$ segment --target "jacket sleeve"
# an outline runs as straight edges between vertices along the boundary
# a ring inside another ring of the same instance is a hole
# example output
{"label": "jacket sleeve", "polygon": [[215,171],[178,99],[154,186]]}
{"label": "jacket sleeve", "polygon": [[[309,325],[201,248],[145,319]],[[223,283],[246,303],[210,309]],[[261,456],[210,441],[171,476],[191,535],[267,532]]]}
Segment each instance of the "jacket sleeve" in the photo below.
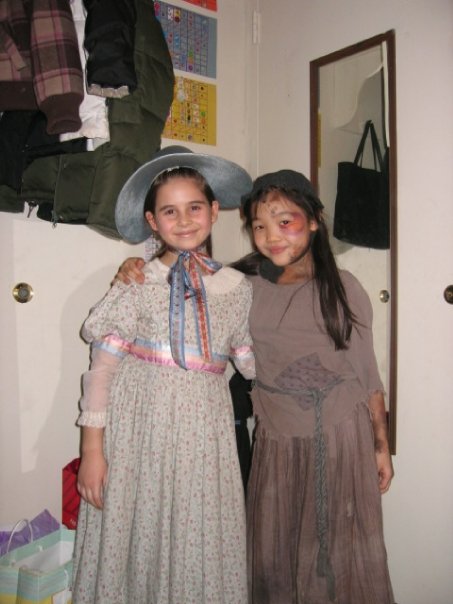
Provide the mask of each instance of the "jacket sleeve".
{"label": "jacket sleeve", "polygon": [[[137,87],[137,78],[134,61],[135,32],[137,15],[135,4],[129,0],[85,0],[87,15],[85,29],[85,40],[84,44],[88,54],[86,67],[87,85],[89,94],[105,97],[121,98],[133,92]],[[149,9],[152,10],[152,2]]]}
{"label": "jacket sleeve", "polygon": [[83,98],[83,75],[76,32],[73,18],[69,3],[65,0],[34,0],[32,5],[31,28],[31,55],[34,89],[38,107],[47,116],[47,132],[52,135],[79,130],[81,124],[79,113],[79,107]]}

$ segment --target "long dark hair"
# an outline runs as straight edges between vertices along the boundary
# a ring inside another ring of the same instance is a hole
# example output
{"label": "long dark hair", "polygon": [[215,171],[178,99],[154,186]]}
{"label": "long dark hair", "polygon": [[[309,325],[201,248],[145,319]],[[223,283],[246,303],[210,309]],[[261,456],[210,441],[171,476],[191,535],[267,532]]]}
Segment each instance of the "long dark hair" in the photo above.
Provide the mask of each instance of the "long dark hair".
{"label": "long dark hair", "polygon": [[[201,193],[205,196],[211,206],[215,198],[214,192],[202,174],[190,167],[177,167],[165,171],[158,175],[154,180],[145,198],[144,205],[144,215],[148,211],[155,215],[156,200],[159,189],[170,181],[176,178],[183,178],[192,179],[199,188]],[[162,242],[161,246],[154,257],[161,258],[167,250],[166,242]],[[212,255],[212,240],[210,235],[205,244],[208,255]]]}
{"label": "long dark hair", "polygon": [[[319,294],[320,305],[326,330],[334,344],[336,350],[347,349],[353,325],[357,323],[356,317],[351,310],[348,303],[345,290],[330,245],[328,231],[323,217],[322,206],[318,198],[307,192],[302,193],[298,190],[284,187],[271,185],[252,194],[243,204],[243,214],[247,230],[251,232],[252,223],[256,215],[257,206],[261,203],[265,203],[270,192],[277,192],[302,209],[309,221],[314,220],[319,227],[313,234],[311,247],[314,269],[314,277]],[[260,268],[264,262],[269,262],[260,252],[256,251],[235,262],[232,266],[238,270],[247,274],[260,274]]]}

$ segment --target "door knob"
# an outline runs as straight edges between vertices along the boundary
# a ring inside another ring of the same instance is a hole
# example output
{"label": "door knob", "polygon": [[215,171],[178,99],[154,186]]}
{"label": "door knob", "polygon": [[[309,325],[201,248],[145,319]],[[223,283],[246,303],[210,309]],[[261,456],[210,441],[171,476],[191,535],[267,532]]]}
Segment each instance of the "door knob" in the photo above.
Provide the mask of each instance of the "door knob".
{"label": "door knob", "polygon": [[13,289],[13,296],[16,301],[20,303],[25,303],[29,302],[32,298],[34,294],[33,288],[29,284],[25,283],[18,283]]}
{"label": "door knob", "polygon": [[453,285],[448,285],[444,291],[444,297],[447,303],[452,304],[453,304]]}
{"label": "door knob", "polygon": [[390,295],[388,291],[384,289],[385,290],[381,290],[379,296],[381,302],[386,303],[390,299]]}

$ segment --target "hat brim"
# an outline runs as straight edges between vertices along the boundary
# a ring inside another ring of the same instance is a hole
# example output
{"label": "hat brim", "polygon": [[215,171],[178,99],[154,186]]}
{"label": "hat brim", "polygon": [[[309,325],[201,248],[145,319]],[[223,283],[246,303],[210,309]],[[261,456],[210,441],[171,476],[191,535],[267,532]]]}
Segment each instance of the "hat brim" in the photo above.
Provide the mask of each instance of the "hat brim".
{"label": "hat brim", "polygon": [[131,243],[139,243],[147,239],[152,233],[151,229],[144,216],[144,201],[152,183],[157,176],[168,169],[180,167],[186,167],[196,169],[204,177],[212,189],[221,209],[232,209],[240,207],[242,196],[250,192],[252,185],[251,176],[242,168],[233,162],[219,157],[189,152],[183,152],[160,156],[155,158],[142,166],[127,180],[119,194],[115,209],[115,221],[117,229],[122,238]]}

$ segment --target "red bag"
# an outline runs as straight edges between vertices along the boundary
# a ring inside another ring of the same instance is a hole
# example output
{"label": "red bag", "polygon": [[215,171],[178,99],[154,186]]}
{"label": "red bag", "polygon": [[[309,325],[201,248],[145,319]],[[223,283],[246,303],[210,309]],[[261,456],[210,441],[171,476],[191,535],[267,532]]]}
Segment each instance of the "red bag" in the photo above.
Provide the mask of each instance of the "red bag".
{"label": "red bag", "polygon": [[68,529],[76,529],[77,525],[78,512],[80,503],[80,496],[77,489],[77,475],[80,463],[80,458],[76,458],[66,465],[62,471],[62,522]]}

